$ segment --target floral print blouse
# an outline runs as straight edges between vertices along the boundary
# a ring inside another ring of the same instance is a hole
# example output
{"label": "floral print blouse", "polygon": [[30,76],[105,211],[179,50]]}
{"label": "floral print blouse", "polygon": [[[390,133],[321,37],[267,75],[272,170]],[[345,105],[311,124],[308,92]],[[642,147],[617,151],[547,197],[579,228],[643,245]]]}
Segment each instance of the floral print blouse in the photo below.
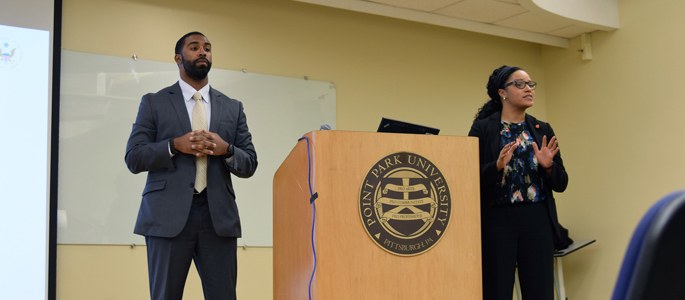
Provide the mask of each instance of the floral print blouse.
{"label": "floral print blouse", "polygon": [[517,146],[513,153],[512,158],[505,168],[501,179],[497,186],[497,205],[503,205],[512,203],[529,202],[540,202],[546,199],[543,182],[538,172],[538,163],[532,143],[535,141],[527,129],[525,122],[517,123],[510,123],[502,120],[503,128],[500,134],[502,146],[512,142],[516,142]]}

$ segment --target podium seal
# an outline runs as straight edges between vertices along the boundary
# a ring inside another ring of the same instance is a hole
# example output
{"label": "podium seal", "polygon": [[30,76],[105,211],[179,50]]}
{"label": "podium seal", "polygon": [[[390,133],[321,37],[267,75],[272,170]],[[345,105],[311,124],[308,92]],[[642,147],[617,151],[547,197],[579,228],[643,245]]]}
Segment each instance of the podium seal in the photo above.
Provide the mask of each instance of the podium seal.
{"label": "podium seal", "polygon": [[384,157],[374,164],[364,178],[359,192],[359,210],[362,223],[369,236],[378,246],[391,253],[402,256],[411,256],[423,253],[434,247],[444,234],[448,226],[451,215],[451,195],[446,181],[436,165],[421,155],[407,152],[397,152]]}

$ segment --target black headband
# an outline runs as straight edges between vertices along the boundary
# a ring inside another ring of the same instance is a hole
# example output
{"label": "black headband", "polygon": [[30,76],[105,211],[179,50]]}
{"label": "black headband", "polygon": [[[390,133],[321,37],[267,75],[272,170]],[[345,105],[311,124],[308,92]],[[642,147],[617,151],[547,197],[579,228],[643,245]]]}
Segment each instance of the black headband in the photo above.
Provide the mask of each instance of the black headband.
{"label": "black headband", "polygon": [[516,67],[512,67],[506,66],[502,68],[498,74],[497,78],[496,85],[499,89],[503,88],[503,86],[508,77],[510,76],[509,71],[513,69],[519,69]]}

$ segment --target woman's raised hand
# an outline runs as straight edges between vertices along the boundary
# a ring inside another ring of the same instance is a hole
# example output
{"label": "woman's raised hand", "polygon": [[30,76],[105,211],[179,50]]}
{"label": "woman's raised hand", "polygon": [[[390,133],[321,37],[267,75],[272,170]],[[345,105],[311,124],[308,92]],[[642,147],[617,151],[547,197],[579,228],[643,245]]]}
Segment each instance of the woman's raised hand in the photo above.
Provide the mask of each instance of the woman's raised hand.
{"label": "woman's raised hand", "polygon": [[546,136],[543,136],[541,147],[539,149],[537,143],[533,142],[533,147],[538,163],[543,169],[548,169],[552,167],[553,161],[553,157],[559,152],[559,148],[557,144],[557,141],[555,136],[550,139],[548,144]]}
{"label": "woman's raised hand", "polygon": [[517,148],[517,144],[515,142],[511,142],[511,143],[505,145],[500,152],[496,163],[498,171],[503,169],[510,161],[512,157],[513,153],[513,151]]}

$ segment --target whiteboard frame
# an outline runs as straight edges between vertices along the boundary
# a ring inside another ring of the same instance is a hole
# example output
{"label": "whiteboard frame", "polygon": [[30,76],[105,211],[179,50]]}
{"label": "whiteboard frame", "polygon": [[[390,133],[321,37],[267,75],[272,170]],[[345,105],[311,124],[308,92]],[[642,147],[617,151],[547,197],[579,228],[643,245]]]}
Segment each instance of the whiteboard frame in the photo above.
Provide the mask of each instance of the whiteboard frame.
{"label": "whiteboard frame", "polygon": [[[180,80],[177,64],[77,52],[62,50],[60,113],[58,209],[58,244],[144,245],[144,237],[132,233],[137,215],[147,174],[130,174],[124,162],[125,147],[143,94],[157,91]],[[243,179],[232,176],[241,220],[243,237],[238,240],[238,245],[271,247],[273,243],[272,183],[274,173],[301,136],[326,124],[336,127],[336,88],[335,83],[219,69],[212,69],[209,74],[210,86],[243,103],[249,127],[257,153],[258,169],[253,178]]]}

